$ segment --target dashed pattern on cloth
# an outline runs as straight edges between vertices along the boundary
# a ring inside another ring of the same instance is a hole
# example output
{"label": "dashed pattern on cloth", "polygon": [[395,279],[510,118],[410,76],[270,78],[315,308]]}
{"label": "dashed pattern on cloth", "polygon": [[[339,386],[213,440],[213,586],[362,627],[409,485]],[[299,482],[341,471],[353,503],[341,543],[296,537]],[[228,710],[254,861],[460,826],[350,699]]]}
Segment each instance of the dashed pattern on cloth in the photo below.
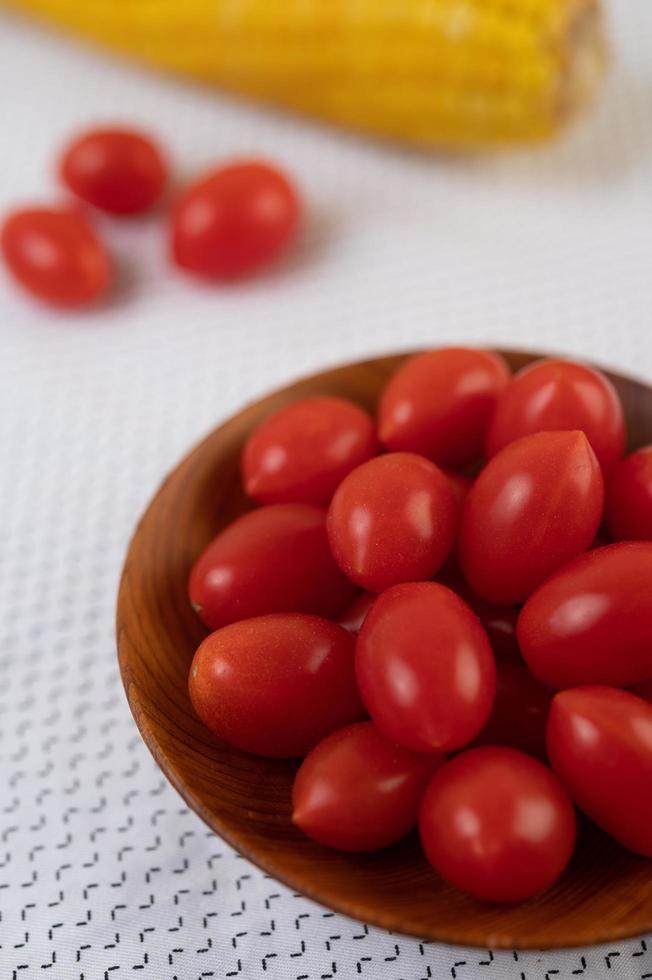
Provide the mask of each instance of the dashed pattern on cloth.
{"label": "dashed pattern on cloth", "polygon": [[51,174],[53,151],[69,133],[99,120],[125,119],[162,135],[181,179],[219,158],[257,153],[278,160],[299,178],[312,216],[295,251],[278,268],[250,283],[217,290],[195,285],[168,268],[161,239],[161,214],[136,222],[95,218],[120,267],[120,286],[110,304],[79,316],[45,311],[0,278],[0,980],[193,980],[204,977],[267,980],[640,980],[652,977],[652,947],[646,937],[601,948],[545,953],[515,953],[445,947],[383,932],[331,913],[270,879],[212,835],[163,779],[140,739],[126,705],[117,670],[113,621],[118,577],[128,538],[143,508],[168,469],[212,426],[251,398],[298,375],[370,353],[450,342],[536,347],[587,356],[652,380],[650,189],[652,185],[652,8],[646,0],[631,0],[611,5],[616,53],[614,72],[596,112],[553,148],[454,160],[383,147],[149,73],[2,14],[0,18],[0,211],[22,200],[47,200],[59,194]]}

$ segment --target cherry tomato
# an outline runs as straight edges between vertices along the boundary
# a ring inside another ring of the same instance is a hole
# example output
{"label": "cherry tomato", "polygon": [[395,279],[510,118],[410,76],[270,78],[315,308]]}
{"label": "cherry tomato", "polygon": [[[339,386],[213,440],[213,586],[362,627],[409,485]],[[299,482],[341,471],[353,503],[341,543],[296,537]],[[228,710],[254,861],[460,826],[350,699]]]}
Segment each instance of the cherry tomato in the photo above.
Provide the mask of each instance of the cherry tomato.
{"label": "cherry tomato", "polygon": [[551,700],[554,692],[537,681],[524,666],[513,663],[498,663],[496,671],[496,692],[491,714],[487,723],[474,741],[474,745],[506,745],[545,760],[546,756],[546,723]]}
{"label": "cherry tomato", "polygon": [[347,575],[362,588],[378,592],[397,582],[429,579],[439,570],[452,548],[458,520],[458,506],[449,481],[438,467],[421,457],[408,453],[394,453],[372,459],[358,467],[345,478],[334,495],[328,514],[328,535],[335,559]]}
{"label": "cherry tomato", "polygon": [[354,665],[355,639],[341,627],[318,617],[301,614],[273,614],[234,623],[209,635],[198,648],[192,663],[189,679],[189,692],[196,714],[213,733],[238,748],[267,757],[291,757],[303,755],[327,734],[364,717],[365,713],[356,687]]}
{"label": "cherry tomato", "polygon": [[549,758],[555,771],[580,809],[621,844],[639,854],[652,857],[652,705],[630,693],[613,688],[596,686],[576,688],[560,692],[555,696],[551,706],[547,733]]}
{"label": "cherry tomato", "polygon": [[443,755],[410,752],[387,739],[372,722],[360,722],[329,735],[313,749],[299,768],[293,788],[293,822],[307,834],[322,844],[345,851],[369,851],[388,846],[403,837],[416,825],[420,801],[429,779],[444,760]]}
{"label": "cherry tomato", "polygon": [[446,348],[422,353],[410,358],[396,371],[384,389],[379,406],[379,434],[381,442],[390,450],[420,453],[442,466],[457,467],[473,462],[482,455],[485,433],[499,396],[509,381],[509,370],[503,359],[494,352],[462,348]]}
{"label": "cherry tomato", "polygon": [[605,513],[609,531],[614,540],[652,540],[652,446],[647,446],[638,450],[619,463],[612,472],[606,487]]}
{"label": "cherry tomato", "polygon": [[438,582],[456,592],[478,617],[486,632],[495,657],[497,661],[523,665],[523,660],[516,637],[516,626],[519,612],[516,607],[495,604],[482,599],[474,593],[458,571],[445,568],[437,577]]}
{"label": "cherry tomato", "polygon": [[234,163],[211,172],[186,189],[177,204],[172,217],[172,254],[177,265],[202,277],[219,280],[235,279],[252,273],[261,265],[275,258],[288,244],[296,233],[300,209],[297,193],[287,178],[275,168],[265,163],[252,161]]}
{"label": "cherry tomato", "polygon": [[67,148],[60,162],[60,173],[63,180],[73,193],[97,208],[114,214],[129,215],[149,210],[162,194],[167,178],[166,166],[156,145],[147,136],[125,129],[97,129],[83,134]]}
{"label": "cherry tomato", "polygon": [[378,596],[374,593],[365,592],[357,597],[339,618],[339,624],[353,633],[358,634],[370,608]]}
{"label": "cherry tomato", "polygon": [[572,361],[553,359],[532,363],[517,373],[500,398],[487,434],[486,451],[490,458],[514,440],[537,432],[557,430],[580,430],[585,433],[605,474],[613,467],[623,454],[625,442],[625,426],[623,410],[618,394],[609,380],[601,372]]}
{"label": "cherry tomato", "polygon": [[387,737],[414,751],[447,751],[461,747],[477,735],[489,717],[495,690],[495,665],[488,640],[477,618],[459,597],[442,585],[428,582],[397,585],[387,590],[375,601],[364,622],[358,639],[356,669],[361,694],[372,718]]}
{"label": "cherry tomato", "polygon": [[357,592],[337,566],[330,552],[326,531],[326,514],[318,508],[297,504],[277,504],[252,511],[239,518],[217,535],[195,562],[189,580],[189,599],[203,621],[211,630],[245,618],[276,612],[306,612],[331,617],[337,616]]}
{"label": "cherry tomato", "polygon": [[82,214],[70,209],[33,209],[13,212],[5,221],[0,238],[0,243],[6,264],[18,282],[33,295],[53,305],[63,307],[75,307],[92,303],[106,292],[111,275],[109,257]]}
{"label": "cherry tomato", "polygon": [[517,627],[517,634],[522,653],[532,673],[544,683],[556,688],[595,684],[629,686],[652,678],[652,542],[622,542],[589,552],[558,571],[533,594],[521,611]]}
{"label": "cherry tomato", "polygon": [[247,495],[262,503],[289,502],[327,504],[343,478],[356,467],[377,454],[378,446],[373,422],[369,414],[352,402],[336,397],[314,397],[300,400],[280,409],[264,421],[247,440],[243,455],[243,477]]}
{"label": "cherry tomato", "polygon": [[540,762],[517,750],[505,747],[480,747],[462,753],[439,769],[426,790],[421,806],[419,822],[422,843],[428,859],[435,869],[455,887],[481,900],[497,902],[512,902],[524,900],[549,887],[563,872],[572,854],[576,835],[575,813],[567,794],[553,773]]}
{"label": "cherry tomato", "polygon": [[467,498],[462,517],[458,546],[461,567],[472,589],[483,598],[501,604],[513,604],[524,601],[547,576],[590,546],[601,519],[603,499],[603,482],[599,466],[583,432],[541,432],[511,443],[489,462],[477,478]]}

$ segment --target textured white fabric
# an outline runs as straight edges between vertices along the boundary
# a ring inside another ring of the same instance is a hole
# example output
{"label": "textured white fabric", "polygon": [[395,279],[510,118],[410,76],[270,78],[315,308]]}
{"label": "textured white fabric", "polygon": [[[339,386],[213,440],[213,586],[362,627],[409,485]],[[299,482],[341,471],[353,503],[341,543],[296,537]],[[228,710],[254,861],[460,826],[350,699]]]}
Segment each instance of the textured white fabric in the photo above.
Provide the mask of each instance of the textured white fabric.
{"label": "textured white fabric", "polygon": [[220,289],[200,287],[168,269],[159,216],[139,222],[98,222],[123,268],[122,286],[108,307],[76,316],[44,310],[0,278],[0,752],[0,980],[99,980],[132,976],[162,980],[214,977],[400,980],[458,977],[462,980],[635,980],[652,976],[652,946],[638,940],[600,949],[517,955],[440,947],[366,928],[296,896],[233,853],[187,810],[152,762],[129,715],[117,673],[113,627],[116,584],[126,544],[137,517],[165,473],[199,436],[247,400],[296,375],[369,353],[450,341],[531,346],[591,357],[652,380],[652,213],[652,8],[647,0],[612,2],[617,64],[598,110],[555,147],[487,157],[440,158],[370,143],[148,73],[6,16],[0,18],[0,207],[57,197],[52,155],[68,134],[99,120],[127,120],[148,126],[165,141],[180,179],[229,155],[266,154],[287,166],[303,187],[310,217],[302,242],[283,266],[251,283]]}

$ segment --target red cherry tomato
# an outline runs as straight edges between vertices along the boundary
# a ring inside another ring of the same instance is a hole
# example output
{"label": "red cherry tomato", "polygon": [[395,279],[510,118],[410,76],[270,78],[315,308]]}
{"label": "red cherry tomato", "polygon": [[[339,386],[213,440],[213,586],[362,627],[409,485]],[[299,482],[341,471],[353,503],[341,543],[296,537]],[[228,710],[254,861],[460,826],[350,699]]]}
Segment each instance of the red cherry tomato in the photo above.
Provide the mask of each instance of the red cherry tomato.
{"label": "red cherry tomato", "polygon": [[293,822],[307,834],[322,844],[345,851],[369,851],[388,846],[403,837],[416,825],[419,805],[428,781],[445,758],[440,754],[413,753],[388,740],[372,722],[360,722],[335,732],[319,743],[310,753],[299,768],[293,788]]}
{"label": "red cherry tomato", "polygon": [[458,546],[461,567],[472,589],[483,598],[501,604],[513,604],[524,601],[547,576],[590,546],[601,519],[603,499],[603,482],[599,466],[583,432],[546,432],[529,436],[510,444],[488,463],[478,476],[467,498],[462,517]]}
{"label": "red cherry tomato", "polygon": [[359,595],[339,618],[339,624],[348,630],[353,633],[358,634],[366,617],[369,610],[378,596],[374,593],[365,592]]}
{"label": "red cherry tomato", "polygon": [[457,467],[473,462],[482,455],[485,433],[499,396],[509,381],[509,369],[500,355],[488,351],[460,348],[444,348],[423,353],[410,358],[396,371],[384,389],[379,406],[379,434],[381,442],[390,450],[420,453],[442,466]]}
{"label": "red cherry tomato", "polygon": [[481,747],[464,752],[445,764],[434,776],[423,798],[419,820],[421,839],[428,860],[439,873],[457,888],[481,900],[500,902],[521,901],[549,887],[564,870],[572,854],[577,832],[574,809],[565,791],[553,773],[543,764],[523,753],[507,747]]}
{"label": "red cherry tomato", "polygon": [[226,280],[238,278],[254,272],[258,267],[276,257],[294,236],[298,223],[300,207],[296,191],[284,175],[269,164],[251,161],[232,164],[213,171],[186,189],[177,204],[172,217],[172,254],[177,265],[207,279]]}
{"label": "red cherry tomato", "polygon": [[622,542],[589,552],[561,569],[536,591],[522,609],[517,626],[517,635],[523,656],[533,674],[544,683],[556,688],[595,684],[627,686],[652,678],[652,542]]}
{"label": "red cherry tomato", "polygon": [[358,467],[345,478],[334,495],[328,514],[328,532],[332,551],[339,565],[352,580],[365,589],[377,592],[399,582],[429,579],[439,570],[452,548],[458,520],[458,506],[449,481],[438,467],[421,457],[408,453],[394,453],[372,459]]}
{"label": "red cherry tomato", "polygon": [[477,735],[489,717],[495,690],[495,665],[487,637],[478,620],[466,604],[450,590],[437,583],[405,583],[388,589],[375,601],[364,622],[358,639],[356,669],[361,694],[372,718],[387,737],[414,751],[447,751],[461,747]]}
{"label": "red cherry tomato", "polygon": [[365,713],[356,687],[354,667],[355,641],[351,634],[339,626],[318,617],[300,614],[276,614],[258,617],[232,624],[209,635],[198,648],[192,663],[189,679],[189,692],[196,714],[213,733],[238,748],[267,757],[291,757],[303,755],[327,734],[364,717]]}
{"label": "red cherry tomato", "polygon": [[277,411],[263,422],[248,439],[243,452],[243,477],[247,495],[262,503],[289,502],[327,504],[343,478],[356,467],[376,454],[378,446],[373,422],[369,414],[352,402],[336,397],[314,397],[300,400]]}
{"label": "red cherry tomato", "polygon": [[75,307],[92,303],[107,291],[111,274],[109,258],[84,217],[74,210],[34,209],[13,212],[5,221],[0,238],[0,243],[6,264],[18,282],[33,295],[53,305],[63,307]]}
{"label": "red cherry tomato", "polygon": [[605,513],[609,531],[614,540],[652,540],[652,446],[646,446],[633,453],[617,465],[612,472],[606,488]]}
{"label": "red cherry tomato", "polygon": [[60,173],[63,180],[73,193],[97,208],[114,214],[129,215],[147,211],[161,197],[167,177],[166,166],[158,149],[151,139],[134,131],[122,129],[101,129],[87,132],[74,141],[65,151],[60,164]]}
{"label": "red cherry tomato", "polygon": [[189,580],[189,599],[203,621],[211,630],[242,619],[274,612],[306,612],[331,617],[337,616],[357,592],[337,566],[330,552],[326,531],[325,513],[318,508],[297,504],[278,504],[258,509],[242,516],[218,534],[195,562]]}
{"label": "red cherry tomato", "polygon": [[484,628],[497,661],[523,665],[523,660],[516,637],[516,627],[518,616],[518,609],[513,606],[507,606],[490,603],[476,595],[462,578],[459,572],[445,569],[437,577],[437,581],[458,594],[470,607],[479,619]]}
{"label": "red cherry tomato", "polygon": [[474,745],[506,745],[545,760],[546,756],[546,725],[549,708],[554,692],[537,681],[524,666],[513,663],[497,663],[496,692],[491,714],[487,723],[474,741]]}
{"label": "red cherry tomato", "polygon": [[652,705],[628,692],[608,687],[580,687],[557,693],[552,703],[548,724],[548,752],[552,766],[578,807],[621,844],[639,854],[652,857]]}
{"label": "red cherry tomato", "polygon": [[609,380],[600,372],[581,364],[563,360],[544,360],[527,366],[515,376],[500,398],[487,434],[486,451],[490,458],[514,440],[537,432],[557,430],[580,430],[585,433],[605,474],[612,468],[622,455],[625,443],[625,426],[622,406],[618,394]]}

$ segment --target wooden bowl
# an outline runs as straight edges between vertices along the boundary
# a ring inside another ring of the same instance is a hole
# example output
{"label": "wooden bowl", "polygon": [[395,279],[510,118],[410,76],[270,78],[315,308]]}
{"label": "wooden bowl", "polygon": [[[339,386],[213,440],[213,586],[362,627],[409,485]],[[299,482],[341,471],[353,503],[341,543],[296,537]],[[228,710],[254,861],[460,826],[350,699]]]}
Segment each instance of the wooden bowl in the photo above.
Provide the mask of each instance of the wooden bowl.
{"label": "wooden bowl", "polygon": [[[143,516],[129,548],[119,592],[117,626],[120,667],[129,703],[144,739],[164,773],[187,802],[215,832],[263,870],[298,891],[332,909],[377,926],[431,940],[478,947],[541,948],[584,945],[614,940],[652,931],[652,863],[622,849],[595,828],[584,826],[576,856],[559,884],[533,900],[514,906],[484,904],[458,893],[437,876],[423,858],[415,834],[395,846],[367,855],[350,855],[326,849],[300,833],[290,822],[291,785],[297,762],[262,759],[237,751],[214,737],[194,715],[186,688],[190,659],[206,632],[187,602],[186,583],[193,560],[218,530],[251,506],[242,493],[238,462],[245,438],[261,420],[287,402],[312,394],[346,396],[373,410],[381,388],[404,357],[392,356],[348,365],[304,379],[249,406],[214,431],[184,459],[163,484]],[[652,440],[652,390],[636,381],[610,375],[624,402],[633,447]],[[541,355],[503,352],[514,370]]]}

